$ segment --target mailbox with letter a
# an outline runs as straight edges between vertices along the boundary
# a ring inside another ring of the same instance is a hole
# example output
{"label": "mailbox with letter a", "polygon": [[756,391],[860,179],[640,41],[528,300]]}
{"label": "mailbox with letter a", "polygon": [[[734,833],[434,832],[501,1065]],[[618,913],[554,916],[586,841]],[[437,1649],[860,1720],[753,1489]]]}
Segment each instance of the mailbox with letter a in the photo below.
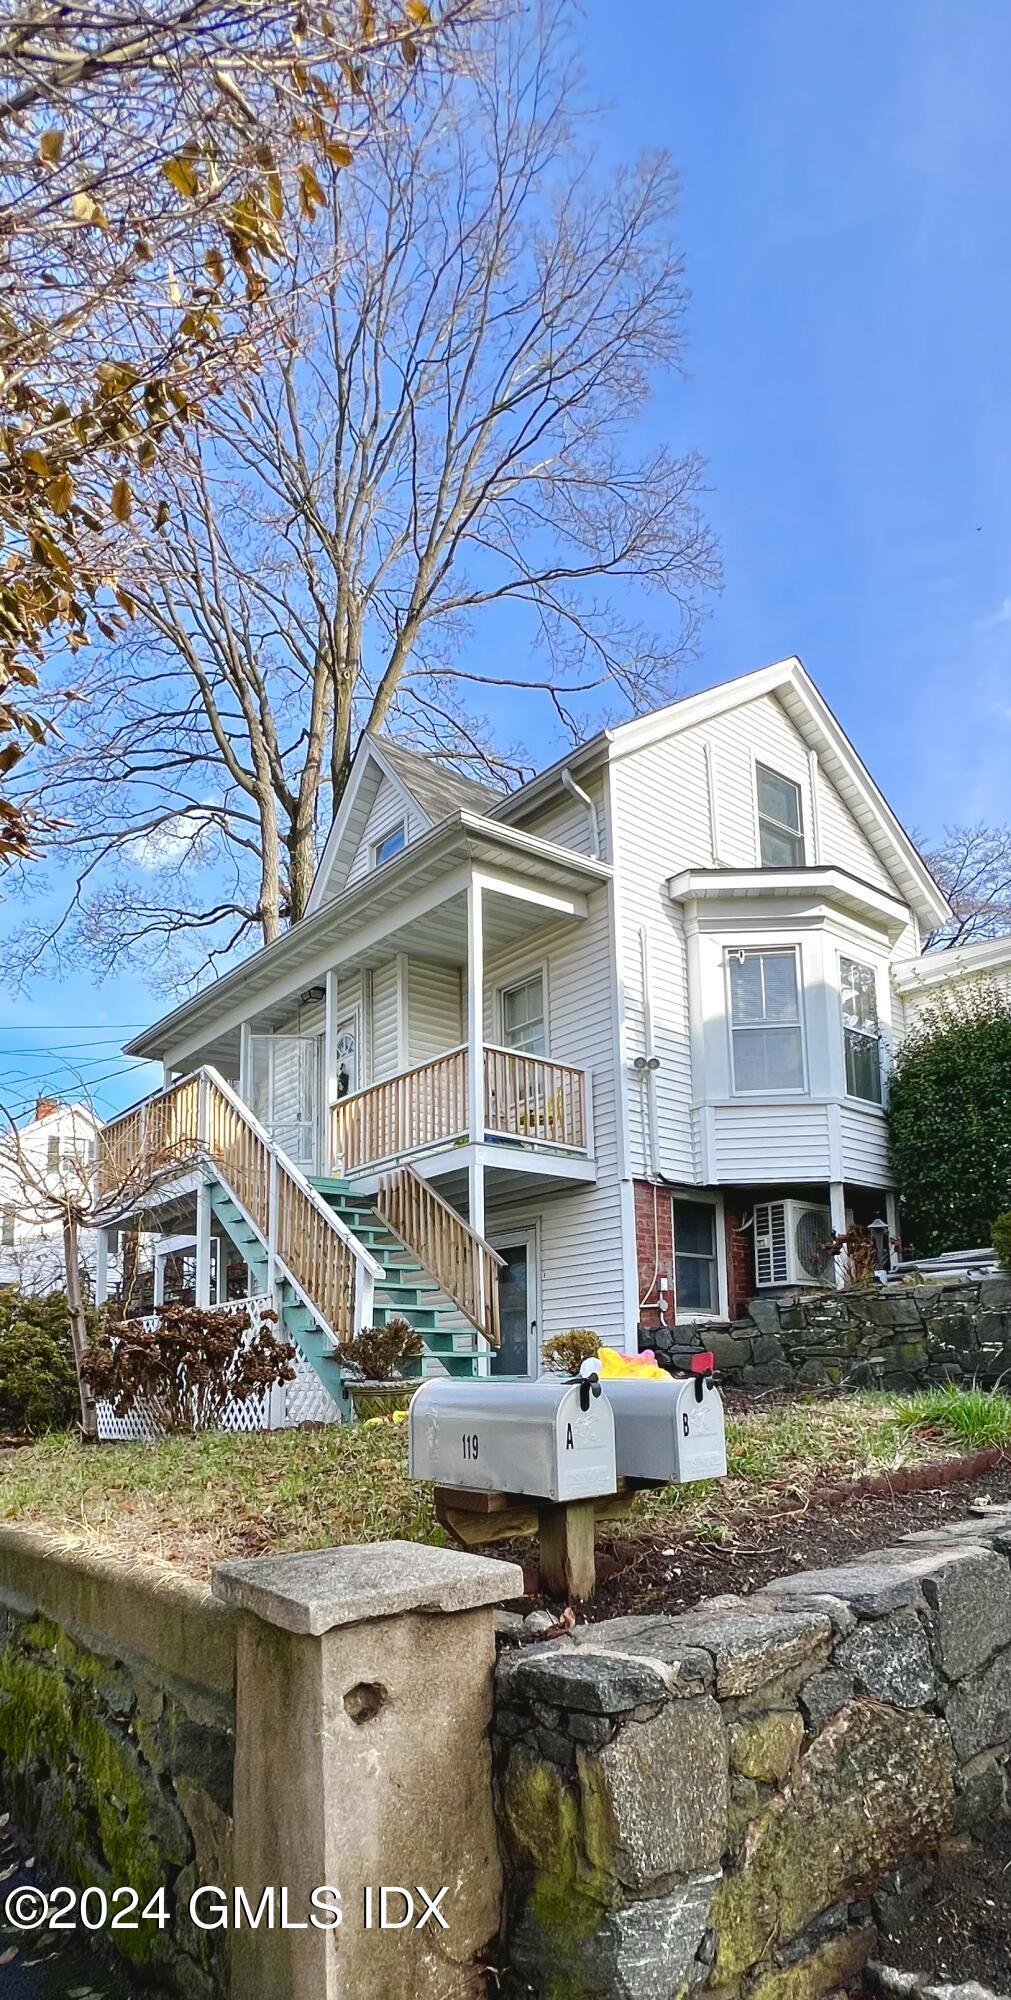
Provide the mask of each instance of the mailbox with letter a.
{"label": "mailbox with letter a", "polygon": [[727,1469],[723,1402],[709,1375],[698,1374],[684,1378],[651,1379],[613,1378],[606,1380],[605,1393],[614,1411],[616,1467],[619,1478],[652,1483],[682,1483],[726,1476]]}
{"label": "mailbox with letter a", "polygon": [[523,1383],[430,1379],[414,1394],[409,1411],[409,1472],[411,1479],[430,1480],[443,1487],[528,1496],[557,1503],[616,1493],[614,1419],[611,1404],[595,1383],[549,1376]]}

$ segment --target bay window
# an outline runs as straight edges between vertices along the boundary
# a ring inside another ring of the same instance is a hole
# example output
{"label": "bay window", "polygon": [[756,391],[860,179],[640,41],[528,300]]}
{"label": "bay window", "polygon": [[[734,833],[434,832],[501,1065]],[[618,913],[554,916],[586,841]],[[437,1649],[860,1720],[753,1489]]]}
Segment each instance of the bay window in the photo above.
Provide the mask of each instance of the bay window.
{"label": "bay window", "polygon": [[840,959],[841,994],[847,1094],[877,1104],[882,1102],[880,1039],[874,968],[844,957]]}
{"label": "bay window", "polygon": [[797,952],[792,948],[765,950],[739,950],[728,953],[732,1053],[734,1090],[739,1094],[766,1092],[800,1092],[805,1086]]}

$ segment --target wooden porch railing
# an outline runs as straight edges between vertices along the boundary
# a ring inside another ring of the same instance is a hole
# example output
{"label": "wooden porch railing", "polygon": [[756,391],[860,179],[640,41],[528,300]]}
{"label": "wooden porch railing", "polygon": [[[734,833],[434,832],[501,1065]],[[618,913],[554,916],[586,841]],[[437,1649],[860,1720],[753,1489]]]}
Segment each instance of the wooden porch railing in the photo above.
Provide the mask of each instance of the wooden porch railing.
{"label": "wooden porch railing", "polygon": [[468,1051],[462,1046],[373,1085],[337,1102],[331,1113],[332,1159],[342,1161],[345,1172],[468,1135]]}
{"label": "wooden porch railing", "polygon": [[325,1327],[341,1340],[371,1319],[374,1283],[382,1268],[317,1193],[217,1072],[205,1067],[107,1124],[100,1143],[96,1191],[111,1213],[127,1213],[141,1205],[155,1183],[203,1158],[210,1162],[261,1238],[268,1259],[268,1291],[278,1264]]}
{"label": "wooden porch railing", "polygon": [[500,1344],[499,1273],[505,1260],[426,1182],[407,1165],[381,1180],[375,1206],[381,1216],[412,1250],[473,1325],[497,1348]]}
{"label": "wooden porch railing", "polygon": [[485,1129],[519,1139],[574,1150],[586,1150],[584,1075],[581,1070],[550,1060],[487,1044],[484,1049]]}
{"label": "wooden porch railing", "polygon": [[[345,1173],[471,1136],[468,1099],[469,1053],[465,1045],[366,1088],[338,1102],[331,1111],[331,1157]],[[532,1144],[585,1152],[588,1146],[585,1073],[578,1068],[487,1044],[483,1051],[485,1112],[484,1131]]]}

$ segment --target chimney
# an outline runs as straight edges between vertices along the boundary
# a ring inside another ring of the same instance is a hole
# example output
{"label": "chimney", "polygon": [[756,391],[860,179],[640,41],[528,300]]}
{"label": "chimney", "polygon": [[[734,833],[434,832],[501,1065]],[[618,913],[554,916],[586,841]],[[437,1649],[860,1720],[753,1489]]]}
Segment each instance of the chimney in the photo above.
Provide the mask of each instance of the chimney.
{"label": "chimney", "polygon": [[48,1117],[59,1108],[59,1100],[55,1096],[41,1095],[36,1099],[35,1110],[35,1121],[40,1121]]}

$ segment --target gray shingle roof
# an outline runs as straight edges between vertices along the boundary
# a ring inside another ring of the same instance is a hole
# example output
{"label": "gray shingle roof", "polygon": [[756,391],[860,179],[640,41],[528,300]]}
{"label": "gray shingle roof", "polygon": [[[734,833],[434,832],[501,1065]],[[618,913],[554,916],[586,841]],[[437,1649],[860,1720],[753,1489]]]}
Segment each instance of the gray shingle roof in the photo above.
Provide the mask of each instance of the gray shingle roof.
{"label": "gray shingle roof", "polygon": [[378,736],[375,740],[385,759],[434,824],[462,808],[477,812],[486,812],[501,799],[502,793],[489,785],[462,775],[437,761],[428,753],[408,748],[388,736]]}

